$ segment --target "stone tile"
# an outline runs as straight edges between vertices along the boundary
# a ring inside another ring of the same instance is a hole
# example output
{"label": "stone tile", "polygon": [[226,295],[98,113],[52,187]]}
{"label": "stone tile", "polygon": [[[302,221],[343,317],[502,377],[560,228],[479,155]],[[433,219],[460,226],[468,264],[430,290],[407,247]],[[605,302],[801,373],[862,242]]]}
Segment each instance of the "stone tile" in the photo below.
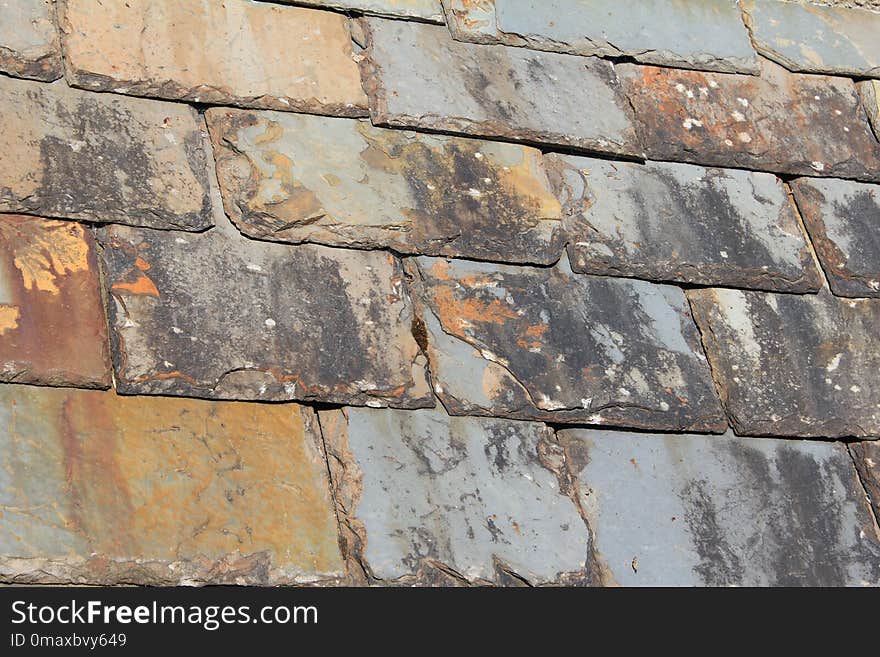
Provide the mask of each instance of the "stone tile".
{"label": "stone tile", "polygon": [[550,430],[542,424],[488,418],[450,417],[441,409],[406,411],[351,408],[320,413],[322,430],[330,453],[337,501],[347,512],[345,520],[355,533],[362,552],[359,557],[375,578],[424,582],[432,570],[450,570],[471,581],[501,580],[511,572],[533,584],[584,581],[588,576],[584,571],[589,550],[589,534],[572,500],[560,491],[556,467],[562,456]]}
{"label": "stone tile", "polygon": [[0,215],[0,381],[85,387],[108,387],[111,382],[106,318],[100,292],[100,278],[92,233],[77,223],[49,220],[19,215]]}
{"label": "stone tile", "polygon": [[558,433],[576,477],[582,506],[592,532],[594,553],[603,584],[662,586],[837,586],[880,585],[880,542],[845,446],[837,443],[690,435],[637,434],[581,429]]}
{"label": "stone tile", "polygon": [[630,155],[640,154],[631,112],[611,63],[601,60],[501,46],[486,46],[453,41],[444,27],[377,19],[364,20],[369,46],[361,63],[364,85],[370,100],[370,112],[374,123],[397,127],[411,127],[563,145],[594,151]]}
{"label": "stone tile", "polygon": [[411,332],[412,307],[403,284],[403,271],[393,256],[384,252],[341,250],[312,246],[294,247],[244,239],[231,228],[194,235],[180,234],[172,239],[163,232],[114,226],[100,231],[110,296],[111,345],[118,391],[135,394],[166,394],[214,398],[274,400],[317,400],[338,403],[409,407],[432,406],[434,402],[426,379],[425,360]]}
{"label": "stone tile", "polygon": [[833,179],[801,178],[790,183],[795,198],[833,292],[839,296],[852,297],[880,297],[880,185]]}
{"label": "stone tile", "polygon": [[242,584],[276,584],[314,581],[342,575],[342,563],[337,542],[338,534],[314,412],[296,404],[270,405],[159,398],[126,398],[103,392],[4,385],[0,387],[0,443],[4,464],[0,471],[0,580],[15,583],[53,582],[87,584],[132,583],[154,585],[217,583]]}
{"label": "stone tile", "polygon": [[726,409],[738,434],[810,437],[880,437],[880,345],[877,340],[877,328],[880,324],[880,300],[841,300],[826,292],[818,295],[799,296],[724,289],[689,290],[688,295]]}
{"label": "stone tile", "polygon": [[58,79],[63,73],[59,40],[54,18],[53,6],[49,0],[4,0],[0,5],[2,16],[0,23],[0,72],[14,76],[49,81]]}
{"label": "stone tile", "polygon": [[857,88],[874,133],[878,140],[880,140],[880,81],[874,80],[868,80],[857,83]]}
{"label": "stone tile", "polygon": [[21,212],[50,216],[188,230],[202,230],[213,223],[202,123],[195,110],[184,105],[79,91],[66,86],[63,81],[50,84],[0,77],[0,114],[3,118],[3,130],[0,134],[0,212]]}
{"label": "stone tile", "polygon": [[555,263],[563,249],[560,206],[549,186],[540,151],[520,145],[375,128],[365,121],[274,112],[237,111],[218,108],[209,110],[207,117],[218,163],[217,168],[227,213],[246,235],[267,240],[375,248],[389,247],[401,252],[520,262]]}
{"label": "stone tile", "polygon": [[652,162],[641,164],[552,154],[547,157],[548,168],[564,209],[564,224],[569,241],[569,255],[574,270],[587,273],[795,292],[816,291],[823,284],[784,184],[771,174],[725,169],[713,169],[685,164]]}
{"label": "stone tile", "polygon": [[857,442],[849,444],[849,449],[858,472],[862,484],[872,506],[875,516],[875,520],[880,519],[880,442]]}
{"label": "stone tile", "polygon": [[277,0],[281,2],[323,8],[328,8],[340,10],[352,10],[368,14],[398,18],[405,18],[443,24],[444,20],[440,0]]}
{"label": "stone tile", "polygon": [[727,72],[758,73],[758,61],[736,4],[727,0],[708,0],[686,3],[663,0],[631,0],[623,3],[604,0],[545,0],[539,3],[531,0],[446,0],[448,21],[456,38],[481,43],[493,42],[563,53],[615,57],[630,57],[640,62],[693,69]]}
{"label": "stone tile", "polygon": [[774,172],[880,181],[880,144],[874,136],[852,80],[838,77],[794,74],[765,59],[761,76],[728,75],[645,66],[619,65],[615,67],[640,122],[639,128],[648,158],[686,162],[712,166],[747,168]]}
{"label": "stone tile", "polygon": [[73,85],[89,89],[156,97],[351,116],[365,115],[367,105],[353,55],[347,16],[337,13],[247,0],[189,3],[172,0],[104,0],[98,12],[91,0],[59,0],[59,17],[65,54],[66,76]]}
{"label": "stone tile", "polygon": [[721,431],[727,426],[714,391],[709,369],[683,292],[678,288],[635,280],[573,274],[561,266],[554,269],[522,268],[471,262],[417,258],[421,282],[417,287],[435,389],[447,410],[454,415],[486,415],[565,422],[580,422],[673,430]]}
{"label": "stone tile", "polygon": [[880,77],[880,14],[866,10],[790,2],[743,0],[740,6],[754,46],[761,54],[793,71],[797,71],[866,77]]}

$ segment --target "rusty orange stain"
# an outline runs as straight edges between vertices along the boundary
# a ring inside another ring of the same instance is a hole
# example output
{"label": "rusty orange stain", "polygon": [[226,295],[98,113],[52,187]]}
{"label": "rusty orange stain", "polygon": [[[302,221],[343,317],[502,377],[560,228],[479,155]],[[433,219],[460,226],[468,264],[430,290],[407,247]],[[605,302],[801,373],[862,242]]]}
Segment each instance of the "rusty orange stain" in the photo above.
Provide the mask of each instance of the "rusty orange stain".
{"label": "rusty orange stain", "polygon": [[148,271],[151,267],[150,263],[143,259],[142,257],[138,256],[135,261],[135,265],[138,269],[142,271]]}
{"label": "rusty orange stain", "polygon": [[[540,338],[546,333],[549,328],[547,323],[542,322],[537,324],[526,327],[522,334],[517,340],[517,344],[521,347],[526,349],[537,348],[541,347],[543,343]],[[531,340],[526,339],[531,337]]]}
{"label": "rusty orange stain", "polygon": [[141,275],[133,282],[122,282],[116,283],[111,286],[111,290],[117,290],[129,293],[135,295],[146,295],[158,298],[159,292],[154,283],[147,275]]}
{"label": "rusty orange stain", "polygon": [[78,223],[44,219],[20,215],[8,215],[0,223],[0,238],[7,242],[10,250],[15,254],[13,262],[22,277],[25,290],[37,290],[55,294],[59,293],[58,278],[89,269],[89,245],[86,239],[85,229]]}
{"label": "rusty orange stain", "polygon": [[20,310],[17,306],[0,304],[0,336],[6,332],[17,328],[20,315]]}

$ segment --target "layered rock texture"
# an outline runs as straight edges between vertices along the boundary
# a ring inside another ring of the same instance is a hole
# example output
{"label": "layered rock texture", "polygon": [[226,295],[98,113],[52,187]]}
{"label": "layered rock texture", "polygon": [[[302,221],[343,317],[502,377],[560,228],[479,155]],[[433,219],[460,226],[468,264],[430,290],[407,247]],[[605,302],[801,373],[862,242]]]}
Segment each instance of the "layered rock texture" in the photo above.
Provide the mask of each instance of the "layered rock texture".
{"label": "layered rock texture", "polygon": [[873,2],[523,0],[281,0],[270,1],[4,0],[0,13],[0,583],[504,586],[880,586],[880,103],[880,14]]}

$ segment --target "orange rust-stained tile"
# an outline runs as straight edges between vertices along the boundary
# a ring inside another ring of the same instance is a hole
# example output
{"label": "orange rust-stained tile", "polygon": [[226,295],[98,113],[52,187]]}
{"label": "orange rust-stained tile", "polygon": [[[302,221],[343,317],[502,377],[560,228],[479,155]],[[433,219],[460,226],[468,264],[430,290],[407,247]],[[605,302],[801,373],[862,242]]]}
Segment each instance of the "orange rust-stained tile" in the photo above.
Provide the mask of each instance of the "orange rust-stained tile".
{"label": "orange rust-stained tile", "polygon": [[149,397],[118,397],[115,393],[0,385],[0,442],[9,467],[0,471],[0,511],[4,513],[0,531],[0,577],[20,581],[131,582],[152,584],[218,582],[261,584],[312,581],[341,574],[336,524],[313,411],[295,404],[270,405]]}
{"label": "orange rust-stained tile", "polygon": [[0,215],[0,380],[51,385],[66,385],[88,387],[106,387],[111,383],[106,319],[100,293],[100,281],[93,237],[88,229],[77,223],[19,215]]}

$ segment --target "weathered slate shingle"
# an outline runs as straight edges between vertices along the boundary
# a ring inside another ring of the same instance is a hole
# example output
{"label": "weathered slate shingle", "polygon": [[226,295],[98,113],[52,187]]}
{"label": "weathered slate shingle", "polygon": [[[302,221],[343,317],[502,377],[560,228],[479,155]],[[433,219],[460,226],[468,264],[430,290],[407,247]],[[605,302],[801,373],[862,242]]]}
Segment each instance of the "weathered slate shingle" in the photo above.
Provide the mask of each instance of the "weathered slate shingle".
{"label": "weathered slate shingle", "polygon": [[370,44],[361,65],[365,88],[370,99],[370,112],[374,123],[399,127],[413,127],[565,145],[601,152],[637,155],[641,152],[636,139],[631,110],[620,88],[613,65],[608,61],[501,46],[487,46],[453,41],[444,27],[378,19],[364,20]]}
{"label": "weathered slate shingle", "polygon": [[408,18],[437,23],[443,23],[443,15],[440,0],[279,0],[279,2],[317,7],[323,7],[341,10],[354,10],[368,14],[401,18]]}
{"label": "weathered slate shingle", "polygon": [[827,293],[801,296],[722,289],[706,289],[687,292],[723,399],[737,433],[747,435],[838,437],[880,437],[880,343],[877,339],[880,322],[880,300],[842,300]]}
{"label": "weathered slate shingle", "polygon": [[794,71],[824,73],[862,77],[880,77],[880,13],[860,9],[822,6],[810,3],[757,0],[743,0],[740,4],[755,48],[763,55]]}
{"label": "weathered slate shingle", "polygon": [[0,381],[86,387],[106,387],[110,385],[110,364],[106,320],[100,292],[100,280],[93,238],[90,231],[79,224],[20,215],[0,215]]}
{"label": "weathered slate shingle", "polygon": [[604,584],[663,586],[880,586],[880,542],[846,447],[836,443],[691,435],[640,434],[578,429],[558,433],[577,478],[582,505],[593,536],[593,549]]}
{"label": "weathered slate shingle", "polygon": [[291,583],[341,576],[342,566],[337,540],[338,532],[313,411],[295,404],[267,405],[160,398],[126,398],[103,392],[4,385],[0,387],[0,443],[5,467],[0,468],[0,576],[6,582],[50,582],[100,584]]}
{"label": "weathered slate shingle", "polygon": [[49,84],[0,77],[0,115],[3,119],[0,134],[0,212],[23,212],[49,216],[192,230],[204,228],[213,224],[202,123],[195,110],[185,105],[80,91],[66,86],[63,81]]}
{"label": "weathered slate shingle", "polygon": [[711,169],[687,164],[651,162],[644,164],[551,154],[547,158],[548,168],[564,208],[564,223],[573,270],[588,273],[786,291],[817,291],[822,281],[807,245],[794,208],[781,181],[771,174],[728,169]]}
{"label": "weathered slate shingle", "polygon": [[880,185],[835,179],[800,178],[790,183],[800,211],[833,292],[838,295],[849,297],[880,297]]}
{"label": "weathered slate shingle", "polygon": [[758,67],[757,56],[751,45],[737,5],[729,0],[702,0],[698,2],[670,2],[666,0],[629,0],[623,3],[604,0],[484,0],[445,0],[447,19],[456,38],[481,43],[493,42],[563,53],[616,57],[627,56],[641,62],[711,71],[757,73]]}
{"label": "weathered slate shingle", "polygon": [[519,145],[374,128],[366,121],[269,112],[233,111],[217,108],[206,113],[216,151],[218,175],[227,213],[246,235],[263,239],[292,242],[313,242],[340,246],[389,247],[404,253],[459,256],[503,261],[553,263],[563,250],[560,205],[550,189],[539,150]]}
{"label": "weathered slate shingle", "polygon": [[880,81],[874,80],[867,80],[857,83],[857,88],[875,135],[880,141]]}
{"label": "weathered slate shingle", "polygon": [[389,253],[333,249],[308,245],[297,247],[247,240],[225,226],[202,234],[169,236],[163,232],[114,226],[99,232],[106,266],[117,389],[124,393],[166,394],[216,398],[275,400],[300,399],[383,406],[419,407],[433,405],[421,353],[411,333],[412,312],[399,263]]}
{"label": "weathered slate shingle", "polygon": [[65,54],[66,75],[73,85],[88,89],[176,99],[354,116],[366,114],[366,102],[355,61],[346,16],[336,13],[248,0],[225,0],[221,2],[180,2],[176,0],[104,0],[97,8],[93,0],[59,0],[59,17]]}
{"label": "weathered slate shingle", "polygon": [[720,431],[726,425],[683,292],[678,288],[635,280],[573,274],[560,267],[552,269],[524,268],[418,257],[422,313],[435,389],[448,411],[457,415],[469,414],[679,430]]}
{"label": "weathered slate shingle", "polygon": [[880,144],[873,134],[853,80],[839,77],[795,74],[765,59],[760,77],[745,75],[727,75],[648,66],[618,65],[616,70],[635,110],[644,147],[649,158],[725,167],[738,167],[775,172],[880,181]]}
{"label": "weathered slate shingle", "polygon": [[849,447],[862,484],[874,511],[875,519],[880,520],[880,442],[865,442],[850,443]]}
{"label": "weathered slate shingle", "polygon": [[43,80],[55,80],[63,74],[59,40],[54,19],[54,11],[50,0],[8,0],[0,6],[0,72],[15,76]]}
{"label": "weathered slate shingle", "polygon": [[418,582],[430,574],[430,566],[451,570],[470,580],[499,580],[507,570],[534,584],[573,579],[584,580],[590,536],[572,500],[562,493],[554,470],[561,456],[549,429],[538,423],[471,417],[450,417],[440,408],[433,410],[408,411],[363,409],[320,412],[321,424],[334,467],[334,490],[347,514],[345,520],[358,536],[362,551],[361,558],[373,576],[386,580],[416,576]]}

